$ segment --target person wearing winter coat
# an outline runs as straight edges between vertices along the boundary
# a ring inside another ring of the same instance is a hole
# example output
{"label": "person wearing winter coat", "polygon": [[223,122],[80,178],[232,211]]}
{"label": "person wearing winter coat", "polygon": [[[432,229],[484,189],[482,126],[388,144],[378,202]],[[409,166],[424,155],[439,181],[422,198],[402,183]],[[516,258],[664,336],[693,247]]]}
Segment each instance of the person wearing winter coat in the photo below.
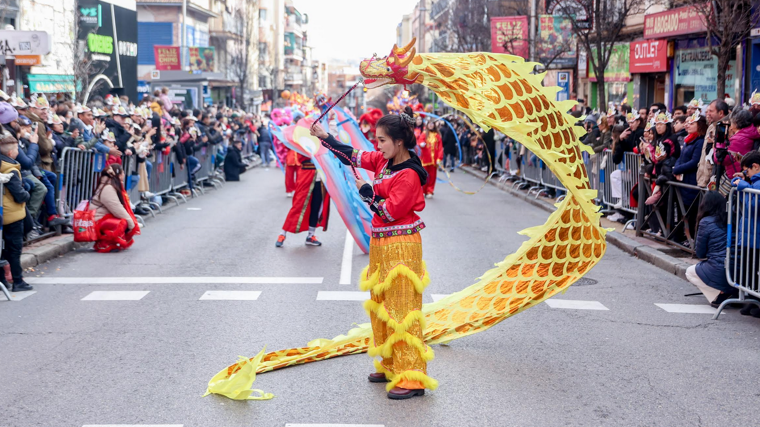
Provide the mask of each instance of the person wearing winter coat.
{"label": "person wearing winter coat", "polygon": [[[9,262],[13,279],[12,292],[31,291],[33,288],[23,280],[23,270],[20,260],[25,232],[24,227],[24,219],[26,215],[26,203],[30,197],[29,193],[25,190],[21,180],[20,165],[15,159],[19,152],[17,140],[11,134],[3,134],[0,138],[0,173],[11,174],[9,181],[4,184],[4,191],[2,196],[3,216],[3,231],[2,236],[4,247],[1,258]],[[1,274],[0,280],[6,287],[10,287],[5,278],[5,274]]]}
{"label": "person wearing winter coat", "polygon": [[241,152],[243,144],[241,139],[236,139],[227,152],[224,162],[225,181],[240,181],[240,175],[246,171],[246,166],[243,162]]}
{"label": "person wearing winter coat", "polygon": [[727,280],[725,267],[727,232],[726,200],[721,194],[715,191],[709,191],[703,198],[699,207],[698,220],[699,224],[695,252],[696,257],[703,260],[697,264],[686,269],[686,277],[689,281],[700,289],[711,305],[717,307],[726,299],[737,294],[736,289],[730,286]]}
{"label": "person wearing winter coat", "polygon": [[[672,171],[677,180],[685,184],[697,186],[697,174],[707,126],[705,117],[699,116],[698,118],[691,116],[687,121],[686,129],[688,134],[684,140],[684,145],[682,148],[681,156],[677,159]],[[685,206],[690,206],[699,193],[699,190],[685,189],[680,189]]]}
{"label": "person wearing winter coat", "polygon": [[[742,173],[741,160],[743,156],[752,151],[756,140],[760,139],[760,135],[755,127],[752,123],[752,116],[750,112],[746,110],[737,110],[731,117],[731,129],[735,131],[732,136],[728,138],[729,145],[725,145],[716,143],[716,148],[726,148],[728,153],[724,158],[722,163],[725,173],[724,179],[731,179],[738,173]],[[713,158],[715,164],[719,164],[717,149]]]}

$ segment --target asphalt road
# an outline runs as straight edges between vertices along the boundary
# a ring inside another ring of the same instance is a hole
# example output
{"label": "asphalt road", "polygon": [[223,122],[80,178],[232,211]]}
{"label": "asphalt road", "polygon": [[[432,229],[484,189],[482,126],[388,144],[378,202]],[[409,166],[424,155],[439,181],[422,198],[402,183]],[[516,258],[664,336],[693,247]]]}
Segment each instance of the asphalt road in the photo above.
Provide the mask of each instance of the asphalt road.
{"label": "asphalt road", "polygon": [[[256,169],[243,176],[244,182],[230,184],[152,219],[133,247],[124,253],[100,254],[81,249],[29,272],[27,277],[46,280],[35,285],[35,293],[17,302],[0,301],[0,426],[171,425],[196,426],[274,426],[320,424],[344,424],[398,426],[680,426],[755,425],[760,384],[755,378],[760,368],[760,321],[729,310],[714,322],[709,314],[670,313],[654,304],[685,304],[707,308],[705,298],[683,296],[697,290],[686,282],[610,247],[603,261],[585,277],[590,279],[552,300],[593,301],[579,305],[603,310],[553,308],[543,303],[486,331],[436,348],[436,356],[428,372],[441,383],[439,389],[409,401],[388,401],[383,386],[365,381],[373,366],[368,355],[350,356],[260,375],[253,386],[275,394],[274,400],[239,402],[217,396],[201,397],[210,378],[241,355],[253,356],[265,346],[270,350],[300,346],[317,337],[330,338],[368,320],[359,300],[317,300],[319,291],[356,292],[356,277],[369,259],[356,248],[343,267],[346,230],[334,208],[329,231],[317,233],[324,247],[304,247],[305,234],[289,236],[283,249],[273,247],[291,200],[285,197],[280,171]],[[521,244],[518,230],[543,223],[548,214],[489,186],[475,196],[466,196],[441,183],[423,215],[428,227],[423,233],[424,254],[432,280],[425,297],[459,291]],[[256,301],[201,300],[206,291],[261,291]],[[89,300],[113,297],[112,291],[144,291],[129,301]],[[478,188],[476,179],[457,172],[454,177],[462,188]],[[339,284],[351,265],[351,284]],[[349,299],[357,294],[325,294]]]}

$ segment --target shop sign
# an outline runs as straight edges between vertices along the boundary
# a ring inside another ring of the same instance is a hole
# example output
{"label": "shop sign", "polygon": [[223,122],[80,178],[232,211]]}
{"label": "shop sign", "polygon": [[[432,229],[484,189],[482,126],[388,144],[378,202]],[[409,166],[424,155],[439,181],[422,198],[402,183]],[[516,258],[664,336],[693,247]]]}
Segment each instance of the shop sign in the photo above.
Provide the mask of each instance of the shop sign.
{"label": "shop sign", "polygon": [[667,71],[667,40],[646,40],[640,41],[632,42],[630,48],[630,73],[646,73]]}
{"label": "shop sign", "polygon": [[[629,44],[618,44],[613,47],[604,75],[605,82],[626,82],[630,81],[629,61]],[[590,81],[597,81],[594,68],[589,65],[588,72]],[[595,48],[592,48],[591,53],[594,57],[595,60],[598,56]]]}
{"label": "shop sign", "polygon": [[68,75],[55,75],[31,74],[27,76],[29,85],[29,91],[32,93],[71,93],[75,92],[76,84],[75,86],[74,76]]}
{"label": "shop sign", "polygon": [[215,47],[189,47],[190,70],[194,72],[214,72],[214,63]]}
{"label": "shop sign", "polygon": [[588,29],[593,28],[592,11],[592,5],[586,0],[547,0],[546,5],[546,14],[564,17],[570,17],[575,20],[578,27],[582,29]]}
{"label": "shop sign", "polygon": [[79,25],[81,26],[95,28],[100,26],[100,10],[101,6],[96,4],[90,5],[79,5]]}
{"label": "shop sign", "polygon": [[182,68],[180,62],[180,47],[176,46],[164,46],[154,45],[154,54],[156,70],[181,70]]}
{"label": "shop sign", "polygon": [[509,17],[497,17],[491,18],[491,52],[496,53],[508,53],[527,58],[529,54],[528,37],[528,20],[527,16],[511,16]]}
{"label": "shop sign", "polygon": [[760,37],[760,27],[756,27],[758,28],[753,28],[750,33],[750,37]]}
{"label": "shop sign", "polygon": [[100,35],[92,33],[87,36],[87,42],[88,50],[92,53],[98,53],[106,55],[112,55],[114,47],[113,44],[113,38],[109,36]]}
{"label": "shop sign", "polygon": [[[677,50],[674,63],[675,73],[675,78],[674,80],[676,85],[694,87],[695,98],[700,98],[707,103],[717,98],[717,79],[718,63],[717,59],[706,46],[699,48]],[[725,87],[727,91],[733,91],[735,80],[736,60],[730,62],[726,72]]]}
{"label": "shop sign", "polygon": [[20,66],[32,66],[41,65],[41,56],[37,55],[15,55],[15,65]]}
{"label": "shop sign", "polygon": [[645,16],[644,29],[644,39],[657,38],[664,38],[681,35],[704,32],[707,30],[703,21],[704,17],[694,6],[687,6]]}
{"label": "shop sign", "polygon": [[50,37],[48,33],[44,31],[27,31],[5,30],[0,30],[0,55],[10,56],[19,55],[47,55],[50,51]]}
{"label": "shop sign", "polygon": [[571,20],[567,17],[546,15],[539,16],[539,36],[538,51],[539,62],[546,64],[551,61],[550,68],[574,68],[576,64],[576,42]]}

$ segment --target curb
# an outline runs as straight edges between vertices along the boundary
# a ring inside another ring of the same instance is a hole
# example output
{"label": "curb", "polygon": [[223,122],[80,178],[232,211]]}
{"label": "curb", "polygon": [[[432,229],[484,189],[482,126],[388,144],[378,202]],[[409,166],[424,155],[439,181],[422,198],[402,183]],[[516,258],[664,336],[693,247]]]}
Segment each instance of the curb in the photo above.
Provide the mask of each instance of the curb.
{"label": "curb", "polygon": [[[685,271],[691,265],[669,255],[663,253],[645,244],[638,242],[619,232],[615,231],[611,231],[606,234],[606,241],[617,247],[627,253],[651,264],[669,273],[686,280]],[[549,202],[531,197],[526,194],[507,187],[500,187],[496,181],[490,179],[489,184],[521,200],[525,201],[550,213],[556,210],[555,206]],[[481,179],[487,178],[484,173],[466,168],[460,167],[459,170]]]}

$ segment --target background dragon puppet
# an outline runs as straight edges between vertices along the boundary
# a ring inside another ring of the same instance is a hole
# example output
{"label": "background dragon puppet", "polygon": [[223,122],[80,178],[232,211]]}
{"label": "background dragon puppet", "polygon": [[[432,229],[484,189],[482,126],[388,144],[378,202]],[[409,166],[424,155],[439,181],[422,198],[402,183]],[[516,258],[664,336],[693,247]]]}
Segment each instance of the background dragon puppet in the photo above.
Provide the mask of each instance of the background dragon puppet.
{"label": "background dragon puppet", "polygon": [[[589,151],[578,139],[585,131],[573,125],[576,120],[567,114],[574,101],[554,102],[557,89],[542,87],[543,74],[531,74],[536,64],[512,55],[485,53],[445,53],[415,54],[414,41],[402,49],[394,46],[390,54],[384,58],[373,57],[361,62],[360,69],[368,89],[390,84],[410,85],[416,83],[426,85],[450,105],[465,114],[485,129],[494,128],[523,144],[544,161],[567,189],[567,197],[549,217],[545,224],[522,231],[529,239],[514,253],[483,274],[477,283],[434,303],[423,305],[425,321],[424,337],[428,344],[442,343],[482,331],[565,290],[600,261],[606,249],[605,230],[600,227],[598,208],[593,203],[596,191],[590,189],[581,151]],[[208,393],[217,393],[233,399],[253,399],[250,388],[257,373],[349,354],[366,352],[373,338],[369,323],[352,328],[347,334],[330,339],[316,339],[304,347],[259,354],[251,359],[243,358],[220,372],[209,382]]]}

